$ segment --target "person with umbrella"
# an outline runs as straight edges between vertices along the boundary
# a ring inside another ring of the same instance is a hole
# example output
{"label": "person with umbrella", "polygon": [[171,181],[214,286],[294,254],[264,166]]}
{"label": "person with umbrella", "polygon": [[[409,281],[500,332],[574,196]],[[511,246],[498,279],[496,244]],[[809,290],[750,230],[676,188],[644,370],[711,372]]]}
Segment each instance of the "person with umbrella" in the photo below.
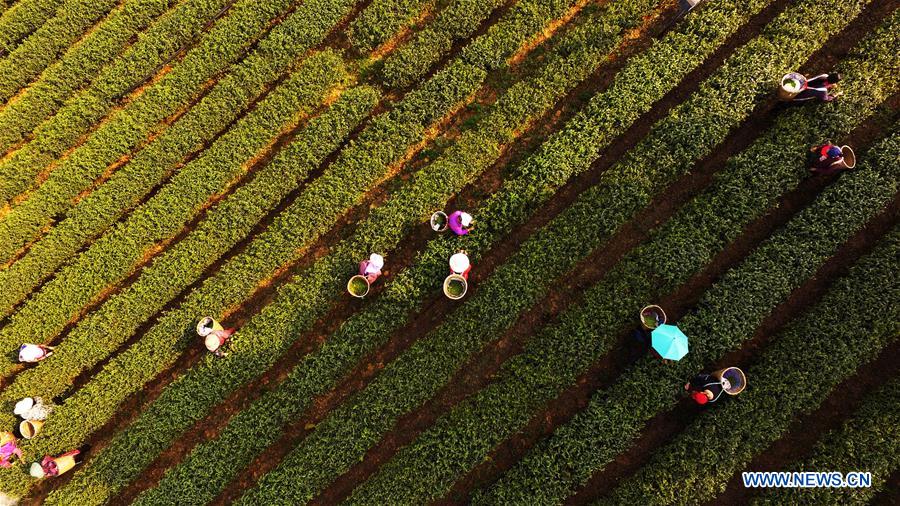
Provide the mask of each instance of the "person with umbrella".
{"label": "person with umbrella", "polygon": [[722,383],[728,380],[723,380],[709,374],[701,373],[696,376],[684,385],[684,389],[689,393],[691,397],[697,404],[702,405],[716,402],[720,398],[728,386]]}
{"label": "person with umbrella", "polygon": [[677,361],[682,359],[688,352],[688,338],[676,325],[662,324],[652,331],[651,336],[651,345],[653,350],[664,360],[672,360]]}

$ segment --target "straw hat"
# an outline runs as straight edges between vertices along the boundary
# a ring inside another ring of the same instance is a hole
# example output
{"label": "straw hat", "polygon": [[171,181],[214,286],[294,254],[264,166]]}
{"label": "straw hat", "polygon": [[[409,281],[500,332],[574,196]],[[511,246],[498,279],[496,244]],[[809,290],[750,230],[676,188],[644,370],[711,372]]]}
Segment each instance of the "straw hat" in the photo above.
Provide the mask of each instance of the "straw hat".
{"label": "straw hat", "polygon": [[2,431],[0,434],[0,446],[4,445],[10,442],[15,442],[16,438],[12,432]]}
{"label": "straw hat", "polygon": [[384,260],[383,256],[379,254],[372,253],[369,258],[370,265],[378,270],[382,269],[384,265]]}
{"label": "straw hat", "polygon": [[462,226],[465,227],[469,227],[471,224],[473,220],[472,216],[470,214],[463,212],[460,216],[460,221]]}
{"label": "straw hat", "polygon": [[222,342],[219,337],[215,334],[210,334],[205,337],[205,346],[209,351],[214,352],[221,346]]}
{"label": "straw hat", "polygon": [[470,261],[468,257],[465,253],[460,252],[451,256],[449,260],[449,264],[452,271],[456,273],[462,273],[466,271],[470,266]]}
{"label": "straw hat", "polygon": [[22,399],[15,404],[14,411],[15,415],[21,416],[28,411],[34,406],[34,401],[31,397],[27,397]]}

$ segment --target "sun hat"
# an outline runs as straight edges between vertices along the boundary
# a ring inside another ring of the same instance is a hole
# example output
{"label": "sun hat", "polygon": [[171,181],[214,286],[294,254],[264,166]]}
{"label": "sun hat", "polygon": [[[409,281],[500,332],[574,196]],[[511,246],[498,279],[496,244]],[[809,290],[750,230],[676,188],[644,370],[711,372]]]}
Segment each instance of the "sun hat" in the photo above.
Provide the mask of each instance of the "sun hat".
{"label": "sun hat", "polygon": [[210,334],[205,337],[205,346],[209,351],[214,352],[222,345],[222,341],[217,334]]}
{"label": "sun hat", "polygon": [[384,259],[382,255],[375,253],[370,255],[369,261],[372,266],[378,270],[382,269],[384,265]]}
{"label": "sun hat", "polygon": [[31,397],[27,397],[22,399],[16,403],[13,411],[15,415],[21,416],[29,410],[35,405],[34,401]]}
{"label": "sun hat", "polygon": [[468,227],[472,224],[473,219],[471,215],[465,212],[462,212],[460,216],[460,221],[462,226],[464,227]]}
{"label": "sun hat", "polygon": [[45,475],[43,468],[39,462],[35,462],[31,464],[29,469],[29,473],[32,477],[37,478],[43,478]]}
{"label": "sun hat", "polygon": [[470,261],[468,257],[465,253],[460,252],[451,256],[449,260],[449,264],[450,268],[453,272],[461,274],[467,270],[470,266]]}

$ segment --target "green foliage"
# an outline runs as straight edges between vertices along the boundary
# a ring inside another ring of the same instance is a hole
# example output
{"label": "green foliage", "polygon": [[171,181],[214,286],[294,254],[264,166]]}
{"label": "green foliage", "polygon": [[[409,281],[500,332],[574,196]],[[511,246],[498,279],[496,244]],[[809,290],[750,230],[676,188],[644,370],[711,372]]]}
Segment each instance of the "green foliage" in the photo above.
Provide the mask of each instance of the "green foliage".
{"label": "green foliage", "polygon": [[[77,93],[79,89],[100,73],[104,65],[108,65],[136,34],[149,26],[154,19],[175,4],[177,0],[132,0],[115,10],[80,41],[75,44],[55,63],[45,70],[37,80],[19,93],[15,100],[0,109],[0,150],[7,150],[20,141],[43,121],[57,111],[67,98]],[[163,23],[162,18],[155,26]],[[176,37],[173,33],[166,37]]]}
{"label": "green foliage", "polygon": [[[21,88],[27,85],[66,50],[66,48],[80,38],[84,32],[116,6],[119,0],[74,0],[66,2],[57,14],[26,39],[7,56],[0,61],[0,101],[5,102]],[[58,0],[50,0],[53,4]]]}
{"label": "green foliage", "polygon": [[453,0],[448,6],[437,14],[435,19],[409,41],[386,58],[382,72],[383,81],[391,87],[408,87],[425,74],[438,59],[450,51],[453,44],[470,37],[491,12],[503,4],[505,0]]}
{"label": "green foliage", "polygon": [[[87,418],[77,425],[55,426],[53,433],[45,426],[45,448],[64,447],[83,440],[115,413],[116,405],[178,359],[179,353],[196,340],[190,328],[199,314],[226,315],[251,295],[278,268],[297,259],[307,245],[332,226],[337,218],[358,201],[423,134],[425,129],[475,90],[485,73],[465,65],[452,65],[385,113],[376,117],[353,144],[347,147],[325,173],[309,185],[300,196],[239,255],[229,261],[216,275],[206,280],[179,308],[168,313],[133,346],[117,357],[52,415],[62,420]],[[111,482],[118,488],[139,473],[175,437],[234,389],[264,371],[298,335],[291,319],[298,313],[315,319],[319,313],[291,304],[287,310],[266,308],[262,314],[273,314],[263,326],[253,329],[253,319],[234,339],[232,355],[223,360],[209,358],[173,383],[130,429],[120,433],[115,442],[77,479],[59,493],[60,501],[67,502],[66,497],[89,496],[101,501],[113,492]],[[328,300],[319,300],[318,312],[327,308]],[[343,287],[347,279],[336,282]]]}
{"label": "green foliage", "polygon": [[[395,246],[409,227],[420,220],[492,163],[499,154],[500,143],[512,137],[522,123],[539,116],[566,90],[573,86],[603,60],[603,52],[619,38],[619,32],[611,31],[604,36],[590,35],[605,25],[598,23],[570,35],[595,40],[596,48],[589,44],[577,55],[562,57],[547,66],[539,77],[519,84],[502,97],[478,130],[463,135],[457,144],[448,149],[445,156],[415,176],[412,185],[399,191],[398,195],[376,210],[368,220],[360,225],[357,236],[333,249],[331,257],[317,275],[298,281],[305,286],[315,283],[341,284],[340,275],[354,259],[370,249],[381,251]],[[220,449],[221,440],[204,444],[156,488],[141,499],[147,503],[166,502],[178,497],[194,496],[199,501],[209,500],[240,468],[240,464],[272,443],[277,431],[251,438],[245,436],[247,429],[261,416],[266,416],[271,427],[281,426],[305,408],[306,402],[287,402],[283,399],[306,399],[327,388],[358,359],[363,351],[383,341],[374,339],[363,347],[356,343],[347,348],[347,338],[363,337],[374,328],[364,332],[350,331],[329,339],[322,351],[306,358],[304,365],[297,368],[286,383],[251,407],[230,423],[223,438],[229,442],[227,456]],[[641,4],[632,4],[617,13],[625,17],[640,17]],[[203,469],[208,478],[202,484],[186,478]],[[247,339],[269,341],[270,337],[254,337],[246,328],[240,333]],[[431,291],[434,277],[421,280],[423,290]],[[213,473],[209,471],[211,462],[218,462]],[[290,301],[292,307],[300,306],[301,300]],[[653,4],[647,1],[642,8],[649,9]],[[191,397],[185,392],[180,398]],[[452,187],[447,187],[447,181],[452,181]]]}
{"label": "green foliage", "polygon": [[[58,348],[59,352],[36,368],[21,373],[0,397],[11,402],[17,398],[39,392],[46,397],[60,394],[79,373],[104,359],[136,331],[136,327],[162,309],[163,305],[200,278],[207,268],[249,234],[252,228],[290,192],[295,189],[348,134],[374,106],[375,92],[370,87],[349,90],[323,115],[315,118],[299,132],[298,136],[250,181],[209,211],[197,227],[143,271],[136,281],[76,326]],[[324,58],[315,57],[298,71],[291,92],[296,93],[307,102],[303,107],[314,106],[324,90],[322,86],[340,75],[339,60],[330,55]],[[323,80],[322,84],[309,82],[311,78]]]}
{"label": "green foliage", "polygon": [[[507,361],[492,384],[457,406],[420,437],[402,450],[366,483],[357,488],[350,502],[372,504],[391,500],[412,503],[441,497],[461,475],[482,462],[492,448],[522,428],[538,409],[568,386],[593,362],[610,350],[618,332],[634,325],[636,308],[678,287],[699,270],[739,234],[743,226],[764,213],[780,195],[794,187],[806,176],[804,154],[796,150],[798,140],[783,134],[801,124],[820,125],[822,117],[833,117],[834,111],[807,109],[786,115],[749,150],[732,159],[707,191],[695,198],[658,231],[654,231],[652,240],[629,253],[598,284],[586,291],[581,304],[561,314],[560,322],[535,334],[526,345],[524,353]],[[846,90],[853,97],[839,106],[843,117],[835,126],[847,129],[873,111],[875,105],[896,86],[886,82],[881,90],[869,90],[874,96],[867,96],[859,84]],[[566,225],[559,224],[560,230],[579,229],[578,238],[591,237],[589,224],[596,202],[583,198],[560,217]],[[878,75],[885,68],[856,62],[861,69],[845,64],[841,69],[849,83],[866,82],[868,77]],[[756,156],[767,156],[773,168],[759,178]],[[681,265],[672,273],[658,267],[669,264],[674,257]],[[730,195],[745,194],[744,202],[754,202],[749,211]],[[815,135],[818,131],[808,127],[806,135]],[[838,135],[845,133],[834,129],[828,133]],[[707,206],[711,203],[719,203],[714,209]],[[711,236],[712,240],[694,235]]]}
{"label": "green foliage", "polygon": [[[65,325],[108,286],[117,283],[129,275],[134,267],[155,245],[172,237],[192,218],[203,210],[210,196],[223,193],[244,175],[250,163],[284,129],[312,110],[335,83],[347,78],[339,58],[331,53],[327,53],[280,86],[255,109],[199,156],[186,165],[146,203],[133,211],[130,215],[64,267],[14,314],[9,324],[0,331],[0,348],[15,348],[15,343],[48,341],[63,329]],[[210,101],[210,115],[215,116],[230,106],[230,102]],[[143,185],[145,181],[129,174],[132,184]],[[12,366],[8,363],[0,365],[0,372],[8,373]],[[189,134],[181,142],[193,142]],[[174,134],[183,134],[176,129],[169,129]]]}
{"label": "green foliage", "polygon": [[[876,149],[865,169],[845,175],[785,227],[761,246],[737,268],[723,275],[721,282],[701,298],[697,311],[677,323],[691,338],[691,352],[681,362],[666,365],[649,358],[639,362],[610,387],[595,393],[588,407],[532,449],[526,457],[489,489],[480,493],[475,503],[515,503],[527,498],[542,504],[559,502],[628,447],[638,436],[647,421],[661,412],[674,406],[684,380],[747,340],[771,310],[815,271],[840,245],[893,197],[898,184],[890,178],[897,147],[896,137]],[[680,485],[667,492],[678,493],[685,488]],[[647,481],[648,486],[662,486],[662,482]],[[692,494],[678,494],[688,500]],[[817,240],[810,241],[811,233]]]}
{"label": "green foliage", "polygon": [[363,53],[368,53],[387,41],[402,28],[411,24],[423,10],[433,7],[435,0],[374,0],[350,24],[349,35],[350,41],[357,50]]}
{"label": "green foliage", "polygon": [[19,0],[13,5],[4,9],[0,18],[0,48],[7,54],[13,51],[17,44],[51,18],[65,0]]}
{"label": "green foliage", "polygon": [[[811,312],[789,326],[763,354],[759,363],[747,371],[749,387],[739,397],[697,419],[671,442],[656,452],[647,465],[622,483],[602,504],[644,504],[648,505],[701,504],[713,499],[724,489],[730,478],[787,431],[796,416],[813,411],[836,385],[849,376],[900,335],[900,306],[894,303],[900,296],[900,284],[895,274],[897,253],[900,249],[900,228],[895,228],[878,249],[855,266],[848,277],[840,280]],[[881,182],[881,177],[866,178],[862,173],[845,187],[826,192],[834,205],[824,217],[803,213],[806,223],[795,229],[802,241],[808,233],[828,227],[820,223],[848,210],[845,206],[860,205],[852,197],[867,201],[865,193],[875,193],[868,184]],[[896,135],[888,152],[894,161],[900,156],[900,135]],[[891,453],[880,441],[868,452]],[[834,463],[829,461],[817,471],[835,470]],[[881,408],[897,418],[896,410]],[[833,228],[841,227],[840,223],[826,221]],[[882,315],[883,319],[873,320],[872,314]],[[835,491],[827,490],[833,503]],[[895,425],[884,429],[897,433]],[[864,435],[873,420],[867,420]],[[779,504],[801,504],[799,500]],[[898,461],[895,452],[888,460]],[[781,257],[788,261],[791,257],[782,253]],[[874,491],[862,489],[867,496]],[[861,500],[857,492],[854,503]]]}
{"label": "green foliage", "polygon": [[[240,0],[210,30],[169,72],[101,124],[89,137],[54,168],[46,181],[0,222],[0,235],[20,247],[54,216],[68,209],[77,195],[92,184],[107,167],[126,154],[147,137],[153,127],[189,103],[200,92],[207,81],[228,68],[241,57],[270,20],[289,7],[290,0],[272,0],[265,2]],[[34,133],[34,139],[0,164],[0,201],[8,200],[35,185],[35,176],[71,146],[109,111],[113,103],[104,97],[92,93],[79,97]],[[245,61],[249,62],[266,58],[277,59],[285,56],[281,49],[285,30],[282,23],[273,30]],[[233,81],[243,77],[250,66],[246,63],[237,67],[217,88],[234,86]],[[137,82],[143,82],[159,63],[141,73]],[[108,76],[120,82],[131,74]],[[135,80],[129,80],[130,87],[134,86]]]}
{"label": "green foliage", "polygon": [[[790,465],[789,471],[817,471],[834,470],[846,473],[855,471],[872,472],[872,488],[820,489],[770,489],[754,502],[760,505],[796,504],[801,505],[844,505],[850,503],[868,504],[875,495],[883,490],[889,477],[900,467],[900,410],[895,408],[900,405],[900,380],[894,379],[866,397],[862,406],[842,427],[827,434],[816,446],[809,457]],[[884,274],[884,278],[871,278],[878,273],[870,273],[860,288],[868,292],[873,291],[872,279],[876,279],[882,282],[892,280],[891,273]],[[849,302],[858,308],[859,298],[853,292]],[[864,319],[869,320],[872,313],[871,308],[865,308]],[[878,304],[886,300],[883,295],[879,295]],[[895,252],[900,245],[896,241],[893,245]],[[865,340],[869,335],[864,335],[859,338]],[[839,300],[837,307],[843,307]]]}
{"label": "green foliage", "polygon": [[[322,13],[318,26],[310,23],[303,8],[279,26],[280,32],[271,34],[284,44],[264,44],[265,51],[248,57],[233,73],[223,80],[201,101],[138,153],[95,191],[82,200],[70,211],[66,219],[55,227],[21,259],[0,274],[0,281],[16,288],[4,292],[0,299],[0,312],[7,314],[47,277],[111,225],[170,175],[187,155],[213,140],[268,90],[281,72],[287,71],[296,59],[321,40],[343,13],[339,6],[347,0],[338,0],[329,18],[321,0],[307,6]],[[62,287],[58,292],[67,302],[61,306],[51,302],[54,312],[44,314],[44,305],[31,300],[24,306],[41,314],[39,327],[29,327],[28,332],[40,339],[49,339],[60,329],[59,323],[68,319],[108,284],[128,276],[131,266],[124,257],[119,264],[108,265],[99,281],[92,284],[69,285],[61,281],[53,282]],[[157,222],[157,232],[127,239],[128,245],[121,248],[131,252],[130,261],[134,263],[148,246],[149,241],[157,242],[172,236],[194,214],[185,214],[183,219],[170,219],[177,215],[169,212],[168,219]],[[91,260],[81,260],[81,271],[74,267],[67,268],[66,273],[75,270],[74,276],[83,276],[80,272],[92,269]],[[184,191],[198,199],[218,192],[199,194],[200,186]],[[195,186],[189,179],[196,176],[179,175],[174,178]],[[77,287],[84,289],[81,298],[68,296]],[[280,112],[285,121],[291,118],[291,111],[283,108]],[[271,135],[276,137],[278,124],[273,116]],[[228,172],[216,171],[215,176],[221,180]],[[260,125],[268,120],[256,112]],[[202,202],[198,201],[193,209],[195,214]],[[266,56],[278,52],[279,58]]]}

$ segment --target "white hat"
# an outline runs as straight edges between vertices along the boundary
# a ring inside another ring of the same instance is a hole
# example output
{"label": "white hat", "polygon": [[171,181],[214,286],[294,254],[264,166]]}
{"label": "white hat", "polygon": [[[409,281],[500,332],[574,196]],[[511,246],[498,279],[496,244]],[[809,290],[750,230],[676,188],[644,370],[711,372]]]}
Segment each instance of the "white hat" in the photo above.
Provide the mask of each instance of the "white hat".
{"label": "white hat", "polygon": [[372,266],[378,270],[382,269],[384,265],[384,258],[378,254],[374,253],[370,255],[369,261]]}
{"label": "white hat", "polygon": [[39,462],[35,462],[31,464],[29,469],[29,473],[32,477],[37,478],[43,478],[45,475],[43,468]]}
{"label": "white hat", "polygon": [[31,397],[27,397],[22,399],[15,404],[14,410],[14,414],[21,416],[29,410],[34,406],[34,401]]}
{"label": "white hat", "polygon": [[471,215],[465,212],[462,212],[460,216],[460,221],[462,226],[464,227],[468,227],[472,224],[473,219]]}
{"label": "white hat", "polygon": [[221,346],[222,342],[218,335],[213,332],[205,337],[205,345],[208,350],[214,353]]}
{"label": "white hat", "polygon": [[470,265],[470,261],[468,257],[465,253],[460,252],[451,256],[449,260],[449,264],[452,271],[456,273],[460,274],[464,272],[468,269]]}

